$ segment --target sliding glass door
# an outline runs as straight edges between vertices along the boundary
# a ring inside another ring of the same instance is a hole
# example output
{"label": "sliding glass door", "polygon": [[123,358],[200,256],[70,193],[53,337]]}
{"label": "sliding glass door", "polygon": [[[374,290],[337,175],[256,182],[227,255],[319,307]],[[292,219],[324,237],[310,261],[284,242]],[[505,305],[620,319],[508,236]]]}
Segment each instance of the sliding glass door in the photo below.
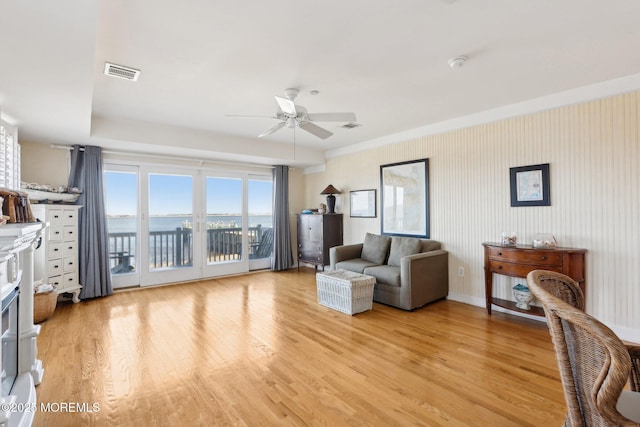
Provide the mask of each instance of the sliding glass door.
{"label": "sliding glass door", "polygon": [[143,166],[124,166],[105,164],[105,186],[110,247],[111,272],[114,287],[163,284],[247,272],[251,269],[269,268],[273,239],[271,204],[272,183],[269,175],[228,174],[198,169]]}

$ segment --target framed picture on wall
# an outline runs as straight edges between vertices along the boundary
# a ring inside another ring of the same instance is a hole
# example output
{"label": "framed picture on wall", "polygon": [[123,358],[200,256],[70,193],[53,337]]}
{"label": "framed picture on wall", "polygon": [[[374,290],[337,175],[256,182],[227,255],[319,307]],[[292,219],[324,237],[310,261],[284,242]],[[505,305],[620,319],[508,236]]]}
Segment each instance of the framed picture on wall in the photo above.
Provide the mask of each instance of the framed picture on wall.
{"label": "framed picture on wall", "polygon": [[390,164],[380,166],[381,214],[381,234],[429,238],[430,232],[429,228],[428,159],[417,160]]}
{"label": "framed picture on wall", "polygon": [[376,189],[372,189],[368,190],[350,191],[350,217],[374,218],[377,216],[376,207]]}
{"label": "framed picture on wall", "polygon": [[528,206],[550,206],[550,194],[549,163],[543,164],[510,168],[510,180],[511,202],[511,207]]}

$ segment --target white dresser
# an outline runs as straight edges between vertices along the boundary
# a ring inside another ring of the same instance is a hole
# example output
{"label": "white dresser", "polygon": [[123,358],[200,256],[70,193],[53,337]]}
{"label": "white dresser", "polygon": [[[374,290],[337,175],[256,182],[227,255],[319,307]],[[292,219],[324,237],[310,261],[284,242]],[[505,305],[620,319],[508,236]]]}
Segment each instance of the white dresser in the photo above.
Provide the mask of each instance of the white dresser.
{"label": "white dresser", "polygon": [[35,252],[35,279],[53,285],[58,294],[71,293],[75,304],[80,301],[79,296],[82,286],[79,282],[79,273],[78,262],[79,258],[78,247],[78,213],[81,206],[75,205],[33,204],[32,210],[35,217],[49,224],[44,236],[41,247]]}

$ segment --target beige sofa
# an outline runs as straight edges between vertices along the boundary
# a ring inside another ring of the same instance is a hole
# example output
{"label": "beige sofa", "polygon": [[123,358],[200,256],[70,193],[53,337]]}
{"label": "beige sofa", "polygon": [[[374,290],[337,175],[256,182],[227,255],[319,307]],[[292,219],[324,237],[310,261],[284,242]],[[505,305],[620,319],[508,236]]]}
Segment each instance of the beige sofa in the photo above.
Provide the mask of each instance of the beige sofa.
{"label": "beige sofa", "polygon": [[331,269],[342,269],[370,275],[376,278],[373,297],[374,301],[407,310],[412,310],[433,301],[444,298],[448,295],[448,252],[441,249],[441,244],[433,240],[393,236],[384,236],[367,233],[363,243],[333,247],[329,252]]}

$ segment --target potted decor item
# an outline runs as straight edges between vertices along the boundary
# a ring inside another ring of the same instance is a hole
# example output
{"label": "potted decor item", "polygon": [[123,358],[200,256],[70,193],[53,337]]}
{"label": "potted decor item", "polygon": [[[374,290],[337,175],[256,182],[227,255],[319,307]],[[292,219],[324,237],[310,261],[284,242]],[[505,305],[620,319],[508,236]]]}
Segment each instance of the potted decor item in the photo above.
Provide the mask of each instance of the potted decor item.
{"label": "potted decor item", "polygon": [[530,304],[533,299],[533,296],[530,291],[529,288],[521,284],[516,284],[513,288],[513,296],[516,302],[516,307],[523,310],[530,310]]}
{"label": "potted decor item", "polygon": [[516,246],[517,244],[517,234],[514,232],[509,233],[507,232],[502,232],[501,238],[501,242],[502,246]]}
{"label": "potted decor item", "polygon": [[558,246],[556,238],[552,234],[546,233],[538,233],[533,236],[532,247],[535,248],[554,248]]}

